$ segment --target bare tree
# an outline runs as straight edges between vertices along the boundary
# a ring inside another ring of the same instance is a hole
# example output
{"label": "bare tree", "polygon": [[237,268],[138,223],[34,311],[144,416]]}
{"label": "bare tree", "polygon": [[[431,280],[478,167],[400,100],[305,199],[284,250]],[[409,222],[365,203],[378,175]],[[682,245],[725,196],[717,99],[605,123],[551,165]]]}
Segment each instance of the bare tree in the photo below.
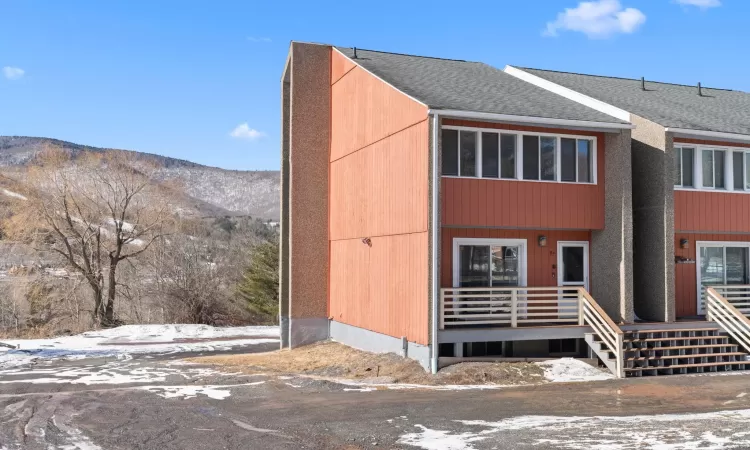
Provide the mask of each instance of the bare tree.
{"label": "bare tree", "polygon": [[170,218],[168,204],[157,186],[151,182],[150,176],[154,169],[152,164],[132,153],[116,151],[84,153],[74,157],[69,153],[56,148],[49,148],[40,154],[36,163],[29,168],[28,181],[37,191],[28,193],[28,207],[12,230],[25,235],[26,239],[36,243],[38,248],[50,248],[63,257],[70,268],[83,276],[90,288],[93,302],[92,318],[96,324],[107,326],[116,323],[115,306],[118,290],[118,267],[120,263],[142,254],[166,235]]}

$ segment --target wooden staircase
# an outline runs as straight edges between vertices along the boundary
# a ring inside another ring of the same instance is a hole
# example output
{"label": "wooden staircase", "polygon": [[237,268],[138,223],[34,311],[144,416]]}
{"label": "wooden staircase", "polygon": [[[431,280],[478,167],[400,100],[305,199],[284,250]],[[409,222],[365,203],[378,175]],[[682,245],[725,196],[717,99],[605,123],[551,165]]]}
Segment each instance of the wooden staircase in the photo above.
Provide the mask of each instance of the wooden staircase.
{"label": "wooden staircase", "polygon": [[[663,375],[750,370],[750,355],[719,327],[688,327],[677,329],[659,329],[623,330],[622,348],[623,352],[623,368],[624,376],[633,377]],[[596,333],[586,334],[586,340],[606,366],[612,369],[616,361],[616,355],[602,341]]]}

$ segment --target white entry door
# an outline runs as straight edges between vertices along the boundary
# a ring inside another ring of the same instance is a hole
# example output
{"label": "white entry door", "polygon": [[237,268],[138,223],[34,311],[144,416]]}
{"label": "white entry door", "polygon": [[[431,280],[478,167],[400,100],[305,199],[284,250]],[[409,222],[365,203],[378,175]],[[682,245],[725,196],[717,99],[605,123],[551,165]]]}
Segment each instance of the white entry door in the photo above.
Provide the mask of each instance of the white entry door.
{"label": "white entry door", "polygon": [[582,286],[588,290],[589,286],[589,243],[585,241],[558,241],[558,286]]}
{"label": "white entry door", "polygon": [[[558,241],[558,286],[583,287],[588,291],[589,257],[589,243],[585,241]],[[578,316],[578,303],[571,298],[576,298],[577,292],[573,290],[561,289],[560,293],[559,312],[559,318],[573,318]]]}

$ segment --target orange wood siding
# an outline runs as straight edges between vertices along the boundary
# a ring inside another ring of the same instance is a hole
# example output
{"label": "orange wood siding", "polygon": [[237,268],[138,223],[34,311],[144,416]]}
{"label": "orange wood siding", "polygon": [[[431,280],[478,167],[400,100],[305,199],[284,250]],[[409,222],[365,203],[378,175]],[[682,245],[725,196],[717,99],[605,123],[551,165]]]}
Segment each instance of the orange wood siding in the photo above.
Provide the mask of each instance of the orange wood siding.
{"label": "orange wood siding", "polygon": [[355,67],[332,86],[332,105],[331,162],[396,133],[427,118],[427,108],[411,99],[373,76],[360,67]]}
{"label": "orange wood siding", "polygon": [[[441,287],[453,287],[453,238],[518,239],[525,239],[527,243],[527,285],[534,287],[558,286],[557,271],[553,266],[557,266],[557,241],[585,241],[590,242],[591,231],[537,230],[520,230],[449,228],[443,227],[441,237]],[[547,239],[547,246],[541,247],[537,244],[539,235],[545,235]]]}
{"label": "orange wood siding", "polygon": [[561,129],[540,128],[455,120],[446,120],[443,124],[448,125],[498,129],[504,130],[589,136],[597,138],[597,185],[581,184],[466,178],[443,177],[441,198],[442,224],[452,226],[487,226],[492,227],[577,229],[588,230],[604,228],[604,157],[605,151],[604,134]]}
{"label": "orange wood siding", "polygon": [[333,320],[396,337],[406,336],[409,341],[427,345],[428,313],[428,240],[426,232],[410,234],[373,237],[371,247],[365,244],[359,239],[331,241],[331,292],[330,315]]}
{"label": "orange wood siding", "polygon": [[[406,336],[409,341],[428,345],[428,150],[428,134],[427,109],[386,84],[334,51],[332,57],[331,140],[329,178],[329,238],[330,244],[329,315],[333,320],[396,337]],[[363,238],[370,238],[370,245],[363,242]]]}
{"label": "orange wood siding", "polygon": [[398,133],[331,163],[330,170],[331,221],[330,226],[330,238],[334,240],[426,231],[428,216],[428,124],[426,119]]}
{"label": "orange wood siding", "polygon": [[711,232],[745,232],[750,233],[750,194],[745,193],[716,192],[692,190],[674,190],[675,232],[686,231]]}
{"label": "orange wood siding", "polygon": [[[697,241],[718,241],[741,242],[750,242],[750,234],[683,233],[677,231],[674,238],[675,240],[675,255],[681,257],[690,259],[696,261],[696,263],[679,264],[675,264],[675,301],[676,317],[682,317],[697,315]],[[680,239],[688,239],[689,245],[689,249],[680,249]]]}
{"label": "orange wood siding", "polygon": [[331,58],[331,84],[335,83],[347,73],[351,70],[358,66],[351,61],[347,58],[337,51],[331,50],[332,53]]}

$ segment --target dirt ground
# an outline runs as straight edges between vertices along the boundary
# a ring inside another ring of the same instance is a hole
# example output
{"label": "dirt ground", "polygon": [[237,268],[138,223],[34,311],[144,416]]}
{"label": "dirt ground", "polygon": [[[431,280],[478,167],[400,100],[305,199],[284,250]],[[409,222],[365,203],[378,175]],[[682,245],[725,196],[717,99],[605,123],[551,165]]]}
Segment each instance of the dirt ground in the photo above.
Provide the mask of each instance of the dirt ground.
{"label": "dirt ground", "polygon": [[486,384],[509,385],[536,384],[545,381],[543,368],[533,363],[521,362],[482,363],[477,362],[456,364],[440,370],[437,375],[428,374],[416,361],[390,353],[378,354],[358,350],[333,342],[325,342],[289,350],[282,350],[268,353],[202,357],[188,359],[192,362],[222,366],[250,374],[261,373],[296,374],[344,378],[375,383],[399,383],[433,385]]}

